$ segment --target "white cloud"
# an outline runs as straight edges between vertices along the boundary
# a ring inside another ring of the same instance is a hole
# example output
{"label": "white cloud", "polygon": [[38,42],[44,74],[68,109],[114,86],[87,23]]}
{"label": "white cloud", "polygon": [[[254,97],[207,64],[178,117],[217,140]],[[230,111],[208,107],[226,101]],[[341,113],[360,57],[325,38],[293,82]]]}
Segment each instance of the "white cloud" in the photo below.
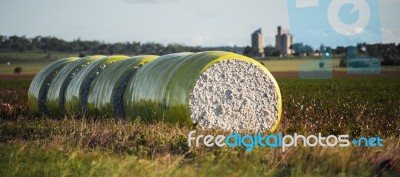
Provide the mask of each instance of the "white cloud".
{"label": "white cloud", "polygon": [[383,43],[400,43],[400,30],[398,29],[388,29],[382,28]]}

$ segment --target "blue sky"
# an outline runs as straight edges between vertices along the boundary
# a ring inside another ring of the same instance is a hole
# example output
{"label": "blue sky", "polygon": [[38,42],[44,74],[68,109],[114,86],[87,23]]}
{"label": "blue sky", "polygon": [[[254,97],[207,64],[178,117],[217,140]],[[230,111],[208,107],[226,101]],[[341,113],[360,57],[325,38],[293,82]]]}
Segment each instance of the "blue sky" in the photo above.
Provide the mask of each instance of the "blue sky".
{"label": "blue sky", "polygon": [[[265,39],[265,44],[273,45],[277,26],[282,24],[283,28],[290,28],[286,1],[270,0],[0,0],[0,35],[25,35],[30,38],[38,35],[47,36],[54,36],[69,40],[77,39],[79,37],[83,40],[97,40],[107,42],[122,42],[131,41],[169,43],[177,43],[189,45],[216,46],[227,45],[236,45],[241,46],[250,45],[250,34],[258,28],[262,28]],[[380,0],[379,5],[382,30],[383,42],[400,42],[400,0]]]}

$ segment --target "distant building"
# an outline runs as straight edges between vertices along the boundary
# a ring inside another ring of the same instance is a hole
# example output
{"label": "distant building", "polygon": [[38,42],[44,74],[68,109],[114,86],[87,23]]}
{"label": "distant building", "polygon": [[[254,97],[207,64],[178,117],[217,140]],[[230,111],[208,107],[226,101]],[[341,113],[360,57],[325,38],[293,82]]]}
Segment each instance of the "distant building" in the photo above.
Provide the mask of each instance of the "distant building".
{"label": "distant building", "polygon": [[258,56],[263,57],[264,55],[264,44],[263,35],[261,29],[261,28],[252,33],[251,38],[252,44],[252,48],[256,50],[258,52],[257,55]]}
{"label": "distant building", "polygon": [[276,36],[276,44],[275,48],[280,51],[281,55],[284,56],[288,56],[292,55],[292,51],[290,48],[293,42],[293,39],[292,34],[291,34],[288,32],[283,32],[281,26],[278,26],[278,33]]}

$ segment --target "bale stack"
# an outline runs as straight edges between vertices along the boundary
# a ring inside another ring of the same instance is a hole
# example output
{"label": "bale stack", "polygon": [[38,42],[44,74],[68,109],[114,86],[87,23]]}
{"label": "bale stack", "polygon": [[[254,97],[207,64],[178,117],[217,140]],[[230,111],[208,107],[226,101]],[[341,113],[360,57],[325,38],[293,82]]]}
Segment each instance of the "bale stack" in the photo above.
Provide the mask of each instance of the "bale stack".
{"label": "bale stack", "polygon": [[[57,86],[66,88],[49,95],[65,96],[65,106],[58,100],[58,108],[51,109],[65,109],[70,115],[80,115],[116,117],[130,120],[140,118],[146,121],[184,122],[193,124],[204,129],[213,129],[218,128],[230,131],[274,131],[279,122],[281,111],[281,97],[278,85],[273,77],[265,67],[255,60],[233,53],[212,51],[214,52],[182,53],[164,55],[159,57],[151,56],[124,57],[120,56],[107,57],[95,60],[77,72],[75,77],[67,76],[58,76],[62,78],[70,78],[70,80],[57,82],[69,86]],[[69,75],[73,69],[68,69],[65,75]],[[34,111],[46,113],[32,107]],[[77,64],[68,68],[75,68],[80,64]],[[51,96],[52,100],[56,100],[57,96]]]}

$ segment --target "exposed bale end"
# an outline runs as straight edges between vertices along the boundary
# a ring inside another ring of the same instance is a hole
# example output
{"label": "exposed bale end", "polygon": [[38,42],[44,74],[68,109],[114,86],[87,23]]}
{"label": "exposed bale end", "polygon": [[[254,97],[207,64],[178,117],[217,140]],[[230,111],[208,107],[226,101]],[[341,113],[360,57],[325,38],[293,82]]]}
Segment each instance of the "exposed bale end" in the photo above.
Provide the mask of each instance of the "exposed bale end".
{"label": "exposed bale end", "polygon": [[125,117],[125,116],[122,104],[123,95],[128,81],[136,72],[140,67],[159,56],[147,55],[142,56],[137,56],[124,59],[111,64],[104,69],[93,81],[90,87],[87,102],[87,114],[95,116],[107,116],[121,118]]}
{"label": "exposed bale end", "polygon": [[72,79],[86,66],[90,63],[98,59],[103,58],[106,56],[102,56],[98,55],[99,56],[91,56],[80,59],[70,63],[60,70],[53,80],[49,87],[49,89],[47,95],[47,111],[49,115],[61,115],[66,112],[65,111],[64,102],[65,104],[65,95],[66,89]]}
{"label": "exposed bale end", "polygon": [[96,78],[99,73],[111,63],[127,58],[127,56],[111,56],[109,57],[101,58],[89,64],[80,71],[70,82],[66,90],[65,95],[65,108],[67,114],[75,116],[86,115],[86,106],[87,98],[92,81]]}
{"label": "exposed bale end", "polygon": [[69,63],[70,63],[78,59],[80,59],[76,57],[70,57],[72,58],[60,59],[62,60],[57,60],[49,64],[45,67],[39,71],[39,73],[35,76],[30,85],[28,93],[28,108],[29,106],[31,112],[34,113],[41,113],[46,114],[47,110],[46,102],[47,98],[47,94],[49,87],[53,80],[53,79],[61,69]]}
{"label": "exposed bale end", "polygon": [[219,128],[231,131],[241,131],[245,130],[258,131],[270,131],[277,123],[280,114],[279,110],[280,102],[279,90],[273,77],[264,70],[261,66],[249,61],[237,59],[229,59],[217,62],[212,65],[201,73],[190,95],[189,105],[192,120],[199,128],[208,128],[212,129]]}

